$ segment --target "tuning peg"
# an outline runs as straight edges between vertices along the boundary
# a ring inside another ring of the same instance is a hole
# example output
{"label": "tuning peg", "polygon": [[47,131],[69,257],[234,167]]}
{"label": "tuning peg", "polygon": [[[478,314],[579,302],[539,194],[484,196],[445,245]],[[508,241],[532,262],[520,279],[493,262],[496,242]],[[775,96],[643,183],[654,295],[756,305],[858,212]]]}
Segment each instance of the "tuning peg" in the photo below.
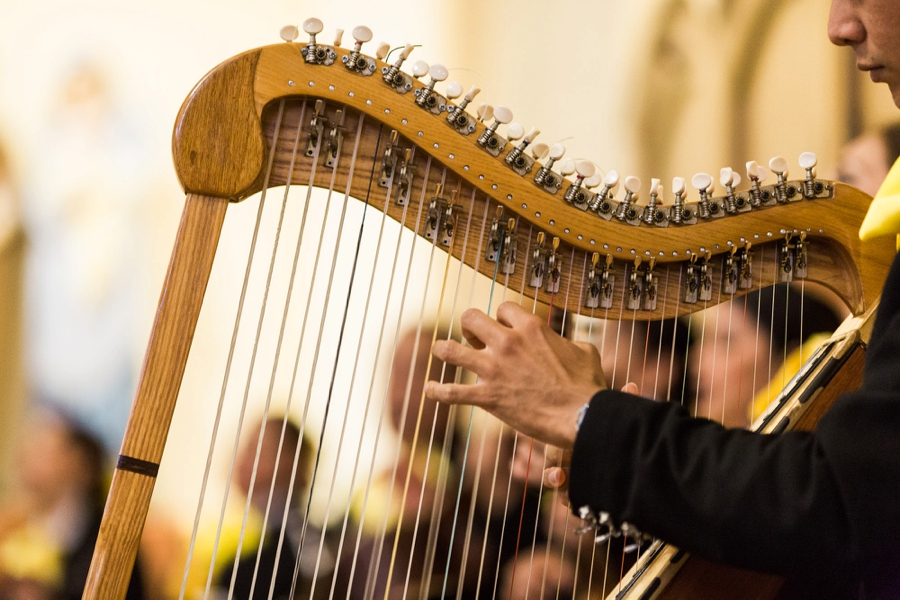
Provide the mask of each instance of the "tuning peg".
{"label": "tuning peg", "polygon": [[624,181],[624,187],[626,191],[625,195],[622,201],[616,209],[615,216],[620,220],[631,219],[630,210],[631,206],[638,198],[641,185],[641,181],[638,177],[632,176],[627,176]]}
{"label": "tuning peg", "polygon": [[472,87],[457,106],[448,112],[446,119],[449,124],[464,134],[469,134],[475,130],[475,125],[473,120],[465,113],[465,109],[474,98],[480,91],[478,87],[473,85]]}
{"label": "tuning peg", "polygon": [[[562,158],[566,151],[565,147],[560,143],[556,143],[549,147],[546,151],[547,162],[539,169],[534,178],[534,182],[538,185],[543,186],[549,186],[552,190],[559,187],[559,182],[557,177],[551,173],[554,163]],[[532,152],[536,158],[543,158],[543,155],[539,156],[538,153],[539,146],[542,150],[547,144],[538,143],[532,148]]]}
{"label": "tuning peg", "polygon": [[653,178],[650,185],[649,201],[643,212],[643,220],[646,224],[651,225],[658,223],[663,223],[665,219],[664,213],[657,211],[657,206],[662,203],[662,186],[659,179]]}
{"label": "tuning peg", "polygon": [[616,170],[612,170],[607,173],[603,179],[603,186],[597,196],[598,202],[609,197],[614,197],[615,193],[618,188],[619,182],[619,175]]}
{"label": "tuning peg", "polygon": [[674,177],[672,182],[673,204],[670,214],[670,220],[679,224],[683,222],[684,216],[684,200],[686,193],[686,186],[684,178],[680,177]]}
{"label": "tuning peg", "polygon": [[539,142],[532,145],[531,148],[531,153],[535,160],[541,160],[545,158],[549,153],[549,146],[543,142]]}
{"label": "tuning peg", "polygon": [[596,167],[590,160],[580,160],[575,162],[575,170],[578,180],[582,180],[594,176],[596,172]]}
{"label": "tuning peg", "polygon": [[602,183],[605,176],[605,173],[594,165],[596,171],[591,175],[585,178],[583,182],[584,187],[591,189],[596,187]]}
{"label": "tuning peg", "polygon": [[[289,42],[293,42],[299,36],[299,32],[298,28],[294,25],[288,25],[283,27],[280,31],[280,36],[284,41]],[[314,42],[314,35],[313,37],[313,44]]]}
{"label": "tuning peg", "polygon": [[445,90],[445,95],[447,99],[452,101],[462,95],[462,86],[458,82],[454,81],[447,84]]}
{"label": "tuning peg", "polygon": [[750,202],[753,207],[759,207],[762,202],[762,193],[760,185],[767,175],[766,170],[755,161],[748,161],[746,164],[746,172],[751,184],[750,193]]}
{"label": "tuning peg", "polygon": [[375,55],[378,60],[384,61],[390,51],[390,45],[385,42],[381,42],[378,46],[376,50]]}
{"label": "tuning peg", "polygon": [[352,31],[352,37],[355,39],[354,52],[360,52],[362,44],[371,41],[373,34],[370,28],[366,26],[357,26]]}
{"label": "tuning peg", "polygon": [[420,78],[429,73],[429,65],[423,60],[419,60],[414,62],[411,69],[413,77]]}
{"label": "tuning peg", "polygon": [[799,158],[799,164],[806,172],[806,176],[804,184],[805,190],[805,194],[807,198],[814,198],[816,194],[815,185],[815,168],[817,164],[817,156],[811,152],[803,152]]}
{"label": "tuning peg", "polygon": [[564,177],[570,175],[576,171],[576,165],[574,160],[570,158],[567,158],[560,163],[559,167],[559,171]]}
{"label": "tuning peg", "polygon": [[512,112],[510,109],[504,106],[497,106],[494,110],[493,114],[496,124],[507,124],[511,122],[513,117]]}
{"label": "tuning peg", "polygon": [[342,37],[344,33],[344,29],[338,28],[336,31],[333,46],[338,47],[341,45]]}
{"label": "tuning peg", "polygon": [[436,63],[431,66],[429,70],[429,74],[431,81],[429,85],[433,88],[433,83],[444,81],[448,76],[448,70],[443,64]]}
{"label": "tuning peg", "polygon": [[506,135],[507,139],[511,142],[520,139],[524,136],[524,127],[520,123],[516,122],[512,122],[507,126]]}
{"label": "tuning peg", "polygon": [[698,190],[700,197],[698,204],[698,216],[702,218],[706,218],[710,217],[709,199],[714,190],[712,177],[709,174],[700,172],[694,175],[691,181],[693,187]]}
{"label": "tuning peg", "polygon": [[777,177],[777,182],[775,185],[776,199],[780,202],[787,202],[787,196],[786,183],[788,175],[788,165],[787,160],[780,156],[775,156],[769,162],[769,167],[773,173],[775,173]]}
{"label": "tuning peg", "polygon": [[720,184],[724,187],[731,187],[734,181],[735,172],[729,167],[725,167],[720,170]]}
{"label": "tuning peg", "polygon": [[476,111],[476,114],[479,120],[482,122],[492,118],[494,113],[494,107],[488,104],[484,103],[479,105]]}

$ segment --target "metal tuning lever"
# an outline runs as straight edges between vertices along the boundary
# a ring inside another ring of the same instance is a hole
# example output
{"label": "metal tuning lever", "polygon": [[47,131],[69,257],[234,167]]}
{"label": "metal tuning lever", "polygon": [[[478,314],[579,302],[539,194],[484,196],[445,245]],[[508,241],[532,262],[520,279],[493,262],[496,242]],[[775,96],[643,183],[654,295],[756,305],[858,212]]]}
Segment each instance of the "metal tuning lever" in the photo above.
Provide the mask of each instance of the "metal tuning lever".
{"label": "metal tuning lever", "polygon": [[385,83],[389,85],[399,93],[407,93],[412,87],[412,79],[400,70],[400,68],[414,48],[414,44],[407,44],[400,52],[397,61],[390,67],[382,67],[382,77]]}
{"label": "metal tuning lever", "polygon": [[420,107],[430,111],[432,114],[439,115],[445,110],[447,102],[445,98],[436,92],[434,88],[437,83],[445,80],[448,75],[448,70],[443,65],[435,63],[429,68],[430,81],[425,87],[415,91],[416,98],[415,103]]}
{"label": "metal tuning lever", "polygon": [[333,64],[336,59],[336,51],[331,47],[317,44],[316,37],[324,28],[322,21],[316,18],[308,18],[302,25],[303,31],[309,35],[309,40],[306,46],[301,49],[301,54],[304,58],[307,64],[327,66]]}
{"label": "metal tuning lever", "polygon": [[476,128],[475,119],[466,112],[466,108],[480,91],[479,87],[473,86],[456,107],[448,106],[448,114],[446,118],[448,124],[453,127],[460,133],[464,135],[468,135],[474,132]]}
{"label": "metal tuning lever", "polygon": [[596,167],[591,161],[585,160],[579,160],[575,164],[576,181],[570,185],[563,198],[570,204],[580,210],[586,211],[589,205],[594,199],[594,194],[586,189],[583,185],[585,179],[594,177],[596,173]]}
{"label": "metal tuning lever", "polygon": [[[550,193],[555,194],[561,187],[562,178],[552,171],[555,162],[560,161],[565,154],[566,149],[561,143],[556,143],[549,147],[546,154],[547,158],[547,162],[538,170],[534,178],[534,183]],[[532,152],[535,158],[542,158],[537,154],[538,144],[532,148]]]}
{"label": "metal tuning lever", "polygon": [[[507,144],[506,140],[499,136],[496,132],[501,124],[509,124],[512,120],[512,112],[509,108],[502,106],[497,106],[493,111],[494,122],[480,135],[477,141],[480,146],[493,156],[498,156]],[[481,120],[485,120],[489,117],[485,116]]]}
{"label": "metal tuning lever", "polygon": [[524,152],[541,131],[536,128],[532,128],[522,139],[522,141],[510,151],[504,159],[506,163],[514,171],[521,176],[525,176],[532,170],[535,160]]}
{"label": "metal tuning lever", "polygon": [[549,248],[545,246],[545,232],[538,232],[537,242],[532,253],[531,280],[531,286],[538,289],[544,285],[546,276],[546,291],[551,294],[558,293],[559,289],[562,263],[557,251],[560,243],[559,237],[554,237]]}
{"label": "metal tuning lever", "polygon": [[373,35],[371,29],[365,26],[359,26],[353,29],[352,33],[355,43],[350,54],[342,57],[343,64],[350,70],[364,76],[370,76],[375,72],[377,67],[375,59],[362,55],[361,50],[362,44],[371,41]]}
{"label": "metal tuning lever", "polygon": [[661,208],[662,202],[663,187],[659,179],[651,179],[651,188],[649,201],[647,206],[645,207],[642,219],[647,225],[654,225],[658,227],[668,227],[668,218],[665,210]]}
{"label": "metal tuning lever", "polygon": [[626,191],[625,197],[615,210],[615,217],[621,221],[624,221],[632,225],[639,225],[641,214],[635,204],[639,196],[639,192],[641,185],[641,180],[634,176],[627,176],[624,181],[624,187]]}
{"label": "metal tuning lever", "polygon": [[603,179],[603,183],[599,192],[595,194],[594,198],[589,204],[589,209],[593,211],[598,215],[606,220],[610,220],[614,211],[613,198],[618,187],[619,183],[619,174],[614,170],[610,170]]}
{"label": "metal tuning lever", "polygon": [[599,253],[592,253],[591,266],[588,271],[588,279],[585,292],[584,307],[593,309],[597,308],[608,309],[612,307],[615,282],[615,275],[612,271],[613,258],[611,254],[607,254],[604,264],[600,265],[600,257]]}

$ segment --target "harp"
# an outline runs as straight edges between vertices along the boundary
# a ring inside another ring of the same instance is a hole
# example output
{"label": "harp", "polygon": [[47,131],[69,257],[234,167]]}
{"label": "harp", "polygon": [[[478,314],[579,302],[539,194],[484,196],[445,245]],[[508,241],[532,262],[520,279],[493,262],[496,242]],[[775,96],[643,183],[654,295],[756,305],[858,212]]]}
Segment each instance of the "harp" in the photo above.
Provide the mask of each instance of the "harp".
{"label": "harp", "polygon": [[[348,49],[315,41],[321,27],[311,23],[309,43],[283,43],[249,51],[224,62],[205,76],[188,96],[176,120],[173,143],[175,165],[187,198],[128,426],[111,487],[84,598],[124,598],[207,285],[226,216],[237,202],[275,188],[321,188],[336,197],[342,224],[349,199],[356,199],[364,215],[378,215],[425,241],[444,264],[443,281],[461,276],[464,268],[553,311],[591,316],[612,315],[634,320],[656,320],[682,315],[772,284],[793,279],[818,282],[834,291],[855,315],[863,315],[874,306],[893,254],[889,244],[861,244],[856,235],[869,199],[850,187],[817,178],[811,165],[800,179],[790,180],[784,169],[770,186],[753,180],[751,189],[712,196],[707,182],[693,200],[679,190],[673,206],[663,206],[652,188],[648,205],[638,205],[635,182],[617,200],[612,179],[601,185],[584,166],[573,180],[554,170],[554,155],[544,164],[527,151],[533,135],[517,141],[499,129],[509,120],[501,110],[485,123],[465,111],[472,95],[457,103],[436,89],[441,73],[424,83],[400,70],[409,48],[392,65],[381,48],[374,59],[361,52],[371,32],[355,30],[356,44]],[[344,296],[324,294],[328,304],[338,305],[340,337],[343,341],[353,277]],[[459,310],[466,300],[442,294],[439,305]],[[265,305],[272,273],[263,283]],[[421,440],[427,437],[428,424],[421,424]],[[360,248],[356,239],[341,243]],[[423,541],[423,553],[433,552]]]}

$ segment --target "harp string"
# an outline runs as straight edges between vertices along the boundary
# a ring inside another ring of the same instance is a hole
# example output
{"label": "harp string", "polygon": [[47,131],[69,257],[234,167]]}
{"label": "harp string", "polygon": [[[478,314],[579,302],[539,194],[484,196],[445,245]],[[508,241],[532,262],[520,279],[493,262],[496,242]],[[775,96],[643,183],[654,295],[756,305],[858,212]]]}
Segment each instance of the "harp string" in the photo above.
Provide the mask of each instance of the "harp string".
{"label": "harp string", "polygon": [[[360,356],[363,345],[363,338],[367,325],[376,275],[376,268],[379,263],[385,227],[388,218],[387,213],[393,189],[393,176],[388,180],[373,261],[373,270],[369,282],[356,348],[350,379],[350,386],[347,393],[348,401],[352,399],[355,388]],[[337,456],[334,463],[323,522],[327,524],[329,520],[334,489],[345,441],[345,431],[349,413],[349,407],[344,413],[338,444]],[[351,478],[351,490],[355,482],[355,477],[358,469],[371,400],[371,388],[363,412],[363,423],[355,456]],[[348,501],[343,521],[337,556],[339,557],[342,549],[349,516],[349,503]],[[318,572],[324,546],[326,527],[322,528],[314,572]],[[387,296],[391,294],[397,260],[399,255],[399,235],[398,246],[394,253],[391,275]],[[333,598],[339,564],[334,569],[330,596]],[[378,355],[385,327],[379,328],[379,339],[375,354]],[[402,210],[401,224],[405,222],[408,204]],[[318,578],[314,578],[310,594],[313,598]],[[387,322],[388,303],[385,303],[385,313],[382,319],[382,324]]]}
{"label": "harp string", "polygon": [[[179,595],[179,599],[183,600],[186,592],[191,563],[195,549],[201,514],[211,468],[213,451],[217,435],[228,382],[243,309],[261,221],[266,195],[265,191],[271,174],[278,138],[277,133],[273,139],[265,174],[263,190],[259,204],[240,296],[221,390],[213,427],[212,437],[202,480],[197,510],[195,516]],[[284,100],[280,100],[275,128],[276,132],[280,131],[284,110]],[[208,584],[204,596],[208,597],[209,589]],[[216,548],[219,541],[217,535]]]}
{"label": "harp string", "polygon": [[[374,181],[378,152],[384,127],[379,127],[376,142],[376,150],[371,165],[366,196],[363,205],[363,211],[358,233],[338,338],[322,423],[307,502],[300,542],[295,563],[290,597],[294,597],[298,580],[302,551],[305,540],[312,497],[312,487],[315,483],[334,392],[334,387],[343,344],[353,287],[355,281],[366,216],[370,202],[372,185]],[[360,115],[356,140],[351,160],[350,173],[345,193],[343,210],[336,243],[335,258],[332,263],[332,278],[337,264],[337,251],[340,247],[340,238],[342,234],[358,151],[363,129],[364,117]],[[318,574],[324,540],[325,526],[323,527],[313,573]],[[345,409],[340,438],[343,439],[344,429],[349,411],[349,394],[348,405]],[[332,476],[328,499],[329,505],[332,498],[335,478]],[[311,598],[315,590],[317,577],[314,576],[311,585]],[[335,460],[335,472],[340,461],[340,450]],[[321,336],[325,321],[323,314],[319,335]],[[374,269],[371,280],[374,281]],[[337,172],[336,164],[333,173]]]}
{"label": "harp string", "polygon": [[[432,571],[434,566],[436,547],[443,515],[443,506],[450,473],[450,460],[442,460],[437,478],[437,483],[428,537],[426,544],[420,600],[426,600],[431,584]],[[468,248],[477,190],[473,187],[465,226],[461,256],[465,256]],[[456,405],[449,407],[446,429],[444,437],[445,441],[444,446],[448,449],[452,447],[458,409]],[[463,263],[461,260],[457,274],[456,290],[451,308],[450,315],[456,314],[463,273]],[[453,317],[448,328],[446,340],[451,340],[453,331]],[[443,363],[440,381],[444,383],[446,376],[447,364]],[[454,375],[454,382],[459,383],[462,370],[456,369]],[[470,306],[474,285],[474,274],[477,270],[477,263],[470,286]],[[476,256],[476,263],[480,257],[480,241]],[[435,410],[435,419],[438,414]],[[490,204],[486,202],[486,207]]]}
{"label": "harp string", "polygon": [[[324,329],[329,308],[341,239],[343,235],[351,188],[355,174],[358,151],[363,132],[364,118],[362,113],[359,118],[357,132],[337,228],[337,236],[334,244],[335,248],[331,264],[324,297],[323,312],[319,323],[314,354],[312,360],[301,428],[301,439],[308,415],[313,386],[316,379],[318,361],[320,356]],[[322,441],[326,428],[331,402],[331,391],[329,388],[318,446],[315,454],[297,550],[290,596],[294,595],[309,522],[309,514],[322,452]],[[329,187],[325,219],[324,217],[316,257],[316,265],[318,265],[333,192],[338,170],[335,165]],[[274,569],[277,570],[281,557],[289,512],[285,510],[282,520],[281,529]],[[289,505],[294,493],[295,478],[302,443],[297,445],[294,458],[292,476],[287,498]],[[273,597],[276,580],[273,575],[270,583],[269,598]],[[375,162],[373,158],[372,172],[369,179],[369,186],[374,175]],[[337,353],[339,356],[341,339],[339,336]],[[322,141],[321,136],[317,144],[317,148],[321,147]],[[302,331],[305,331],[306,317]],[[311,285],[311,294],[315,285]],[[346,309],[342,316],[346,318]],[[311,301],[307,306],[307,314]],[[316,276],[314,272],[313,282]],[[334,378],[332,374],[331,384]]]}
{"label": "harp string", "polygon": [[[355,578],[355,574],[363,531],[367,513],[369,495],[373,480],[376,453],[373,449],[367,482],[364,488],[361,512],[348,582],[347,599],[349,600]],[[393,346],[391,351],[388,372],[392,373],[403,313],[407,297],[409,282],[409,276],[404,280],[395,332]],[[431,159],[429,155],[426,159],[425,171],[421,193],[419,199],[415,222],[411,235],[414,241],[421,220],[425,195],[428,187],[431,167]],[[375,446],[377,450],[384,422],[387,396],[391,378],[387,379],[381,396],[382,400],[381,414],[377,421],[375,440]],[[392,269],[396,268],[396,260],[405,228],[401,228],[398,234],[397,251]],[[411,270],[414,254],[411,247],[406,267],[408,274]],[[368,396],[370,401],[374,389],[375,373],[373,369]],[[367,584],[366,593],[368,593],[369,583],[372,574],[371,565],[367,577]],[[348,504],[345,515],[345,524],[349,514],[350,508]],[[394,280],[394,270],[392,270],[391,279],[391,287]],[[380,542],[376,540],[376,549],[380,551]],[[387,315],[388,303],[383,314]],[[383,339],[379,337],[379,349]],[[333,583],[333,588],[336,581],[336,574]]]}
{"label": "harp string", "polygon": [[[249,393],[252,372],[256,357],[256,350],[259,340],[277,253],[279,246],[284,219],[300,137],[303,122],[302,109],[301,116],[296,131],[291,154],[291,166],[286,183],[273,246],[273,251],[267,278],[260,318],[241,411],[240,422],[242,424]],[[236,577],[251,507],[250,499],[253,493],[267,420],[263,419],[260,429],[247,498],[228,592],[228,599],[233,597]],[[268,416],[274,385],[278,362],[285,331],[286,319],[290,304],[290,297],[294,273],[292,272],[291,283],[288,287],[287,296],[283,315],[266,399],[264,412]],[[262,534],[259,545],[250,596],[252,598],[265,532],[265,525],[271,503],[275,480],[273,479],[268,498]],[[231,472],[234,467],[240,433],[236,437]],[[279,455],[276,460],[280,457],[280,449],[283,438],[283,430],[279,444]]]}
{"label": "harp string", "polygon": [[[428,297],[428,287],[426,284],[419,307],[415,339],[406,382],[398,432],[401,439],[403,435],[410,404],[412,385],[415,373],[415,359],[418,351],[426,305]],[[413,463],[410,459],[400,503],[400,509],[397,526],[392,547],[385,589],[385,598],[390,588],[395,562],[399,537],[402,526],[405,505]],[[377,545],[376,559],[374,563],[374,570],[370,570],[370,578],[372,582],[372,591],[374,595],[380,565],[381,551],[383,547],[383,539],[387,534],[387,526],[390,509],[385,511],[382,530],[380,534],[382,538],[381,543]],[[390,507],[393,499],[393,489],[399,468],[400,454],[398,451],[395,458],[388,497],[387,507]],[[438,236],[434,235],[424,281],[429,281],[434,263],[436,245]],[[421,402],[414,430],[411,452],[415,451],[421,420]],[[446,167],[442,171],[440,184],[442,188],[446,181]],[[423,185],[423,198],[426,189]]]}

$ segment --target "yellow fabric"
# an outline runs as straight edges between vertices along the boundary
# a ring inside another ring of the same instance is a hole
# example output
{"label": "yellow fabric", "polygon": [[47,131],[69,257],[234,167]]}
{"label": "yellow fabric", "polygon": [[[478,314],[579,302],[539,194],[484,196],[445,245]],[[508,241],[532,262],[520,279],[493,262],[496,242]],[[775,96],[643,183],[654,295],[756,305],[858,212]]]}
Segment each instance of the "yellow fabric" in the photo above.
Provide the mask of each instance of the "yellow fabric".
{"label": "yellow fabric", "polygon": [[[873,199],[859,232],[860,240],[867,241],[877,236],[896,234],[900,234],[900,158],[893,166]],[[900,235],[898,235],[898,249],[900,249]]]}
{"label": "yellow fabric", "polygon": [[34,580],[54,589],[61,584],[63,575],[62,553],[43,528],[35,525],[25,525],[10,533],[0,544],[0,572],[18,580]]}
{"label": "yellow fabric", "polygon": [[824,333],[818,333],[810,336],[804,344],[793,351],[788,356],[781,368],[770,381],[768,385],[764,386],[756,395],[753,402],[753,420],[759,417],[781,392],[794,375],[798,373],[802,366],[825,341],[830,338],[830,334]]}

